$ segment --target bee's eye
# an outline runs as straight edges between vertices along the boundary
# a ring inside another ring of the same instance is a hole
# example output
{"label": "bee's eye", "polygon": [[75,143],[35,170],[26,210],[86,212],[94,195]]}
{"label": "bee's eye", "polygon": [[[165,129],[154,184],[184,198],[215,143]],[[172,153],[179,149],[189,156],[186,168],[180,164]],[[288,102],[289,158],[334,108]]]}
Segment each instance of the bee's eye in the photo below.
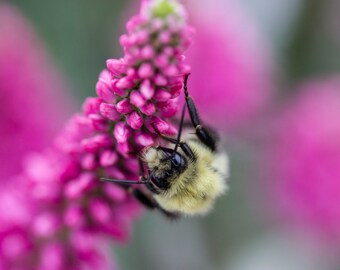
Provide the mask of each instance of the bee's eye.
{"label": "bee's eye", "polygon": [[179,171],[185,170],[184,169],[186,165],[186,163],[184,159],[180,154],[176,153],[171,159],[171,161],[173,169],[175,169]]}
{"label": "bee's eye", "polygon": [[176,167],[180,166],[182,162],[182,159],[180,155],[179,154],[175,154],[171,161],[172,161],[172,164]]}
{"label": "bee's eye", "polygon": [[179,153],[173,150],[174,149],[165,148],[161,148],[166,157],[161,161],[171,162],[171,170],[176,170],[177,172],[181,172],[185,170],[186,166],[186,161],[184,157]]}
{"label": "bee's eye", "polygon": [[152,183],[160,189],[165,190],[167,189],[169,185],[167,181],[168,180],[162,177],[158,177],[153,174],[151,174],[150,179]]}

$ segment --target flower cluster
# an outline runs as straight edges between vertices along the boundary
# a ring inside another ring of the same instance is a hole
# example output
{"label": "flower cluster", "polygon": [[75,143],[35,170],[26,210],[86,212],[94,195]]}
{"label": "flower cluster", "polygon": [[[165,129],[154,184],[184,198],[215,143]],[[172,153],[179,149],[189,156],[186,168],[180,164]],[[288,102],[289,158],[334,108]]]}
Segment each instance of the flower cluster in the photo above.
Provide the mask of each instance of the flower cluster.
{"label": "flower cluster", "polygon": [[39,151],[51,144],[52,138],[56,135],[71,112],[72,99],[66,95],[66,88],[54,66],[50,63],[43,45],[36,35],[32,27],[13,6],[2,1],[0,5],[0,111],[1,120],[0,135],[1,140],[0,155],[0,164],[7,164],[1,167],[0,174],[0,180],[2,184],[8,183],[10,176],[20,171],[20,160],[27,151]]}
{"label": "flower cluster", "polygon": [[284,217],[288,224],[300,225],[304,232],[310,230],[322,237],[331,236],[332,241],[340,242],[340,213],[339,209],[340,201],[340,143],[339,139],[340,133],[340,124],[338,120],[340,113],[340,94],[338,90],[340,85],[340,77],[331,77],[321,80],[317,80],[306,83],[300,88],[300,94],[285,108],[284,113],[274,120],[274,140],[269,141],[281,143],[270,144],[265,165],[269,174],[268,185],[271,189],[270,193],[274,196],[273,201],[277,202],[275,212],[280,212],[280,218]]}
{"label": "flower cluster", "polygon": [[195,36],[195,41],[186,55],[187,62],[196,69],[190,77],[190,93],[193,97],[205,121],[225,132],[230,136],[230,133],[244,127],[249,128],[256,120],[267,107],[274,92],[273,65],[270,55],[270,48],[256,23],[249,17],[239,5],[238,1],[212,0],[208,1],[187,0],[191,12],[190,17],[192,25],[199,30]]}
{"label": "flower cluster", "polygon": [[85,107],[85,111],[94,122],[98,129],[106,130],[105,121],[111,120],[115,124],[111,128],[117,143],[117,148],[120,154],[126,156],[129,152],[138,150],[143,147],[153,144],[155,139],[153,125],[160,132],[164,134],[175,134],[176,130],[165,118],[173,117],[177,113],[178,107],[175,98],[179,96],[182,88],[183,76],[191,70],[185,65],[183,53],[190,44],[193,30],[185,24],[185,14],[180,5],[170,1],[155,1],[150,9],[150,2],[144,2],[141,13],[129,21],[127,25],[128,34],[122,36],[120,40],[126,56],[122,59],[111,59],[107,61],[107,69],[102,72],[96,88],[99,99],[89,100]]}
{"label": "flower cluster", "polygon": [[141,207],[125,188],[117,185],[99,182],[100,177],[120,179],[138,179],[138,163],[136,153],[145,147],[156,143],[157,139],[155,128],[162,134],[174,134],[178,131],[170,122],[177,112],[176,97],[181,93],[184,75],[190,70],[184,62],[183,53],[191,42],[192,29],[187,24],[184,10],[176,1],[164,0],[143,1],[140,14],[130,20],[127,25],[128,34],[121,36],[121,43],[124,48],[125,56],[120,60],[111,59],[107,61],[107,69],[101,73],[96,87],[97,97],[85,99],[82,112],[73,116],[55,141],[55,145],[42,153],[29,155],[25,161],[24,171],[17,179],[30,198],[31,214],[25,222],[11,218],[7,226],[0,228],[0,256],[2,269],[105,269],[108,263],[98,246],[102,237],[123,241],[127,238],[132,221],[140,214]]}

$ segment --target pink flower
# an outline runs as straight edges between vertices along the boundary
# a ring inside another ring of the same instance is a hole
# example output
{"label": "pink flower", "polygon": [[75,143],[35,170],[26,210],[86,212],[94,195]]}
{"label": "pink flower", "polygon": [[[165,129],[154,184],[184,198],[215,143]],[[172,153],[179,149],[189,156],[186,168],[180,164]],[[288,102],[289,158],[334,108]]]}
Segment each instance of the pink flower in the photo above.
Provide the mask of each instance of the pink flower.
{"label": "pink flower", "polygon": [[[175,130],[171,124],[156,117],[149,118],[146,122],[143,118],[158,115],[165,117],[173,117],[179,108],[174,100],[178,95],[172,88],[181,89],[183,77],[190,69],[184,62],[183,53],[191,42],[193,30],[185,24],[186,16],[182,7],[175,1],[143,1],[141,13],[137,16],[132,18],[127,25],[128,33],[122,36],[120,40],[125,52],[125,57],[121,59],[111,59],[106,62],[110,77],[105,70],[101,75],[97,87],[98,93],[98,85],[108,93],[116,93],[116,98],[107,98],[107,94],[99,96],[104,100],[101,105],[101,115],[109,119],[120,118],[121,122],[115,123],[114,136],[119,145],[118,150],[124,155],[133,148],[141,149],[145,145],[139,145],[132,146],[128,139],[132,136],[144,136],[141,132],[135,133],[144,126],[148,129],[147,133],[155,137],[152,124],[161,127],[159,131],[165,134],[172,134]],[[163,9],[170,14],[163,14]],[[161,66],[158,59],[162,59]],[[116,116],[117,111],[121,116]],[[141,141],[137,139],[135,142]]]}
{"label": "pink flower", "polygon": [[269,145],[268,153],[264,170],[269,172],[267,185],[272,188],[271,192],[278,207],[280,216],[285,217],[287,223],[301,226],[304,231],[311,229],[323,236],[331,236],[334,241],[340,242],[340,139],[340,124],[339,120],[340,110],[340,77],[331,77],[322,80],[308,82],[300,87],[298,96],[288,104],[282,114],[272,121],[276,137],[271,139],[273,143]]}
{"label": "pink flower", "polygon": [[0,164],[7,164],[0,169],[0,180],[9,182],[9,176],[20,172],[20,160],[27,151],[40,150],[49,145],[68,114],[72,103],[64,91],[66,88],[58,72],[48,59],[43,45],[36,35],[32,27],[15,8],[5,3],[0,3],[0,114],[1,118],[0,135],[1,140],[0,155]]}
{"label": "pink flower", "polygon": [[193,68],[188,87],[201,113],[203,119],[221,129],[228,129],[247,124],[265,107],[272,91],[271,61],[269,55],[269,50],[255,25],[240,7],[234,2],[221,0],[203,1],[189,0],[192,22],[197,31],[195,41],[187,55],[187,61]]}
{"label": "pink flower", "polygon": [[[41,152],[26,155],[23,172],[18,176],[25,185],[25,193],[30,200],[27,204],[32,208],[27,222],[19,221],[0,229],[0,247],[8,247],[14,243],[18,247],[8,255],[8,249],[0,249],[0,257],[5,269],[18,269],[23,267],[27,269],[109,269],[101,248],[103,238],[119,242],[128,240],[131,225],[141,212],[141,206],[124,186],[98,181],[102,177],[117,179],[138,179],[139,175],[136,152],[156,142],[157,138],[153,125],[163,134],[173,134],[177,132],[170,119],[176,112],[177,108],[174,99],[182,85],[183,77],[190,68],[184,63],[183,53],[191,42],[192,29],[186,24],[184,9],[177,1],[161,0],[143,1],[141,12],[127,23],[128,33],[120,38],[125,52],[124,58],[117,60],[112,59],[107,61],[108,70],[101,72],[96,88],[97,97],[85,99],[82,113],[75,114],[68,122],[55,141],[54,145]],[[151,55],[162,55],[164,59],[162,68],[157,66]],[[174,67],[172,72],[165,72],[169,66]],[[167,31],[166,38],[162,33]]]}

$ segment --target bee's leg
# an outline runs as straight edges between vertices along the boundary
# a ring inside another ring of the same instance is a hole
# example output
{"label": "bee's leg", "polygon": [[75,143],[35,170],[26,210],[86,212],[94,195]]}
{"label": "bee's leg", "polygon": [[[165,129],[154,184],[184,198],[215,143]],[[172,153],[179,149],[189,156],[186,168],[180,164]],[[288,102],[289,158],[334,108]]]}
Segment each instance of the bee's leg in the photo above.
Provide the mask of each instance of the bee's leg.
{"label": "bee's leg", "polygon": [[208,147],[213,151],[217,150],[216,149],[216,145],[215,141],[209,131],[201,125],[197,109],[193,100],[189,94],[188,92],[187,85],[188,78],[190,74],[185,75],[184,85],[184,89],[186,102],[189,112],[192,124],[196,130],[196,134],[200,141]]}
{"label": "bee's leg", "polygon": [[[161,207],[159,205],[156,201],[152,196],[151,194],[144,190],[136,188],[130,185],[127,189],[129,193],[133,195],[137,200],[147,208],[151,210],[156,209],[160,211],[166,216],[171,219],[176,219],[178,216],[178,214],[170,212],[165,210]],[[148,182],[145,176],[145,171],[143,163],[141,159],[140,158],[138,159],[139,163],[139,170],[140,178],[144,180],[146,183]]]}
{"label": "bee's leg", "polygon": [[171,212],[165,210],[161,207],[159,205],[152,196],[153,195],[148,194],[142,190],[141,189],[137,189],[131,186],[128,189],[129,192],[143,205],[147,208],[151,210],[157,209],[158,210],[168,218],[173,220],[178,218],[179,216],[179,214]]}
{"label": "bee's leg", "polygon": [[127,189],[130,194],[134,196],[137,200],[147,208],[151,210],[157,208],[157,203],[152,197],[152,196],[147,194],[141,190],[133,187],[131,186],[130,185]]}
{"label": "bee's leg", "polygon": [[181,142],[181,135],[183,127],[184,117],[185,115],[186,105],[184,105],[182,111],[181,118],[179,126],[178,134],[177,135],[177,139],[172,138],[168,137],[165,136],[161,134],[155,126],[153,123],[152,126],[157,135],[164,139],[165,140],[176,145],[174,150],[176,151],[178,147]]}
{"label": "bee's leg", "polygon": [[[179,145],[185,154],[191,159],[195,159],[195,157],[192,151],[188,145],[184,142],[180,141],[180,132],[178,138],[176,139],[162,135],[155,127],[156,126],[153,126],[154,130],[158,136],[167,141],[171,143],[176,145],[174,152],[175,151],[177,150],[177,146]],[[180,131],[182,125],[183,121],[182,119],[180,125]],[[181,118],[183,119],[183,117]]]}
{"label": "bee's leg", "polygon": [[157,135],[161,138],[171,143],[176,144],[177,144],[177,140],[173,138],[169,137],[166,136],[160,133],[157,129],[153,123],[152,126]]}
{"label": "bee's leg", "polygon": [[140,177],[144,178],[145,180],[145,170],[144,165],[142,159],[138,156],[139,172]]}

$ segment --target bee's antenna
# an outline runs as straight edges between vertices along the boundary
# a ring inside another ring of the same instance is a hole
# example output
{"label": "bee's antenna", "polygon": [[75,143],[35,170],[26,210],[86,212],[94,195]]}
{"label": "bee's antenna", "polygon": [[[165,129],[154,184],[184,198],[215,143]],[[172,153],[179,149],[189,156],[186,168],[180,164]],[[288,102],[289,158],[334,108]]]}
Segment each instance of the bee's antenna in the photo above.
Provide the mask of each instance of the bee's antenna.
{"label": "bee's antenna", "polygon": [[148,183],[146,181],[142,181],[128,180],[111,179],[107,178],[100,178],[101,181],[110,182],[120,184],[144,184]]}
{"label": "bee's antenna", "polygon": [[188,98],[189,96],[187,87],[187,83],[188,79],[191,74],[192,73],[189,73],[185,75],[184,80],[184,89],[185,97]]}

